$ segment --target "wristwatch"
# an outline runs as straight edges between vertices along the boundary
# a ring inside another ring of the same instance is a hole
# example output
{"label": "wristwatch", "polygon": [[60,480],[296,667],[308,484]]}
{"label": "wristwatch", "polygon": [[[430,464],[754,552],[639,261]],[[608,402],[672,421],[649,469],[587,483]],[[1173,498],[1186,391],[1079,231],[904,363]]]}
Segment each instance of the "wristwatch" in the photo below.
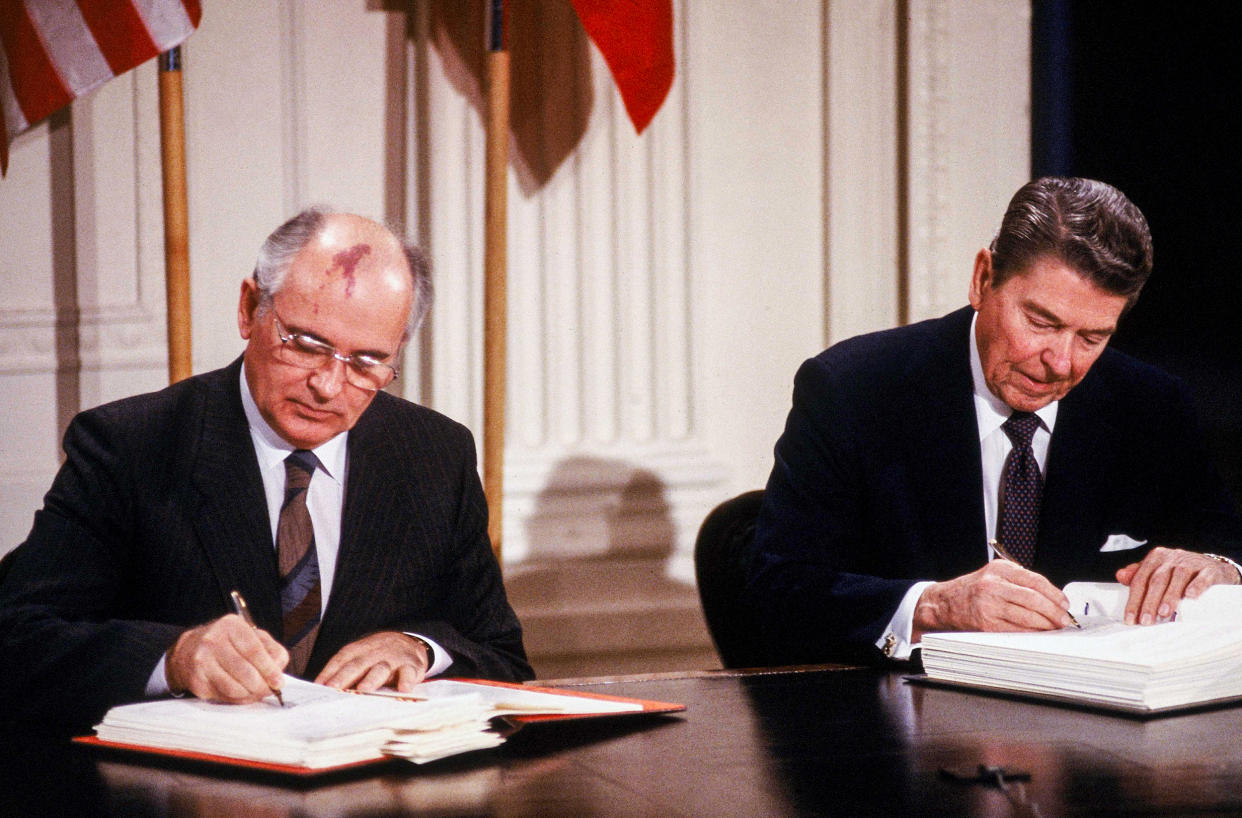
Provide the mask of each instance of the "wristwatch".
{"label": "wristwatch", "polygon": [[1242,566],[1230,558],[1220,555],[1208,553],[1204,553],[1203,556],[1232,566],[1238,574],[1239,580],[1239,584],[1242,584]]}
{"label": "wristwatch", "polygon": [[427,665],[428,671],[434,665],[435,657],[434,649],[428,641],[414,634],[406,632],[405,635],[406,635],[423,645],[425,649],[427,658]]}

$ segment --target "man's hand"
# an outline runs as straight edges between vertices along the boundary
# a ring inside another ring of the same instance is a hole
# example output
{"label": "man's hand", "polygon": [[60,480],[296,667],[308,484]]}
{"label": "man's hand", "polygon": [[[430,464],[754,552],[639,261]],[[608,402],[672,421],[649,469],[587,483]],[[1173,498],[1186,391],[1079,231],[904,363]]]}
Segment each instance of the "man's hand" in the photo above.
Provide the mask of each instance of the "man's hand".
{"label": "man's hand", "polygon": [[1128,565],[1117,571],[1116,577],[1119,582],[1130,587],[1125,612],[1125,623],[1130,624],[1148,624],[1167,619],[1175,613],[1181,598],[1195,599],[1213,584],[1239,584],[1239,573],[1230,565],[1195,552],[1157,546],[1149,552],[1141,562]]}
{"label": "man's hand", "polygon": [[282,686],[282,672],[290,659],[284,647],[266,632],[252,627],[236,614],[230,614],[207,624],[184,632],[168,652],[165,661],[165,674],[170,690],[176,693],[188,692],[202,699],[232,703],[245,703],[261,700]]}
{"label": "man's hand", "polygon": [[967,575],[929,586],[920,597],[914,612],[912,638],[914,642],[920,641],[923,633],[941,631],[1028,631],[1057,629],[1071,624],[1067,610],[1069,601],[1062,592],[1041,575],[1008,560],[998,559]]}
{"label": "man's hand", "polygon": [[381,631],[367,636],[345,646],[328,662],[315,681],[339,689],[354,688],[363,692],[370,692],[386,685],[393,685],[399,691],[408,692],[425,677],[429,664],[426,646],[420,641],[400,632]]}

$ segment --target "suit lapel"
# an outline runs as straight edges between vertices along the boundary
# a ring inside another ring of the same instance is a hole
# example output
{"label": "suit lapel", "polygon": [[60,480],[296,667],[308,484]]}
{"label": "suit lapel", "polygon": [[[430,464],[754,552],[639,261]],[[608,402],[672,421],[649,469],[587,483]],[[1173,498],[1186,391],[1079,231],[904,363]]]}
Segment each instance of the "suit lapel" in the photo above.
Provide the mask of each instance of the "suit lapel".
{"label": "suit lapel", "polygon": [[204,400],[202,426],[192,477],[198,504],[192,515],[195,532],[213,569],[226,605],[229,591],[236,588],[244,596],[258,626],[275,634],[281,633],[278,576],[261,476],[241,403],[238,381],[240,374],[240,360],[223,371],[223,378],[214,381]]}
{"label": "suit lapel", "polygon": [[[355,594],[352,589],[367,588],[372,595],[387,570],[384,559],[394,551],[379,546],[393,541],[395,535],[388,529],[393,521],[409,514],[411,510],[391,508],[394,494],[389,479],[388,465],[391,460],[391,445],[381,427],[382,409],[373,403],[350,432],[347,444],[348,461],[339,546],[331,592],[310,666],[315,667],[329,658],[334,646],[346,642],[346,636],[364,632],[367,606],[359,604],[368,594]],[[383,400],[384,396],[377,396],[377,404]]]}
{"label": "suit lapel", "polygon": [[967,345],[973,309],[966,308],[945,316],[916,368],[910,373],[920,398],[912,403],[912,410],[923,417],[911,416],[907,438],[913,470],[912,484],[922,489],[915,493],[925,504],[920,517],[928,522],[925,540],[933,546],[936,576],[958,576],[981,567],[986,558],[986,533],[982,501],[982,466]]}
{"label": "suit lapel", "polygon": [[1102,545],[1100,514],[1108,505],[1104,496],[1116,473],[1117,459],[1125,444],[1122,433],[1108,418],[1106,387],[1089,375],[1061,402],[1048,454],[1035,568],[1058,584],[1087,574],[1097,549]]}

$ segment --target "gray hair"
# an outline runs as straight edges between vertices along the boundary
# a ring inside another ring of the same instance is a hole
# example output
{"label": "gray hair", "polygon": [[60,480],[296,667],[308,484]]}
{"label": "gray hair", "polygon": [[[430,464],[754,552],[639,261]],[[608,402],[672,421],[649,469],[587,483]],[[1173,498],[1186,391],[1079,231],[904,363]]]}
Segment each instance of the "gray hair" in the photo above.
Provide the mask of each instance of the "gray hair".
{"label": "gray hair", "polygon": [[[265,311],[271,308],[273,298],[280,290],[294,258],[323,230],[327,217],[341,212],[322,205],[315,205],[305,209],[289,219],[270,234],[260,248],[253,274],[260,296],[259,308]],[[412,277],[413,289],[413,301],[405,332],[406,340],[414,335],[431,307],[434,295],[430,272],[430,263],[425,252],[419,247],[400,238],[401,233],[389,227],[389,231],[400,243]]]}
{"label": "gray hair", "polygon": [[1015,273],[1022,273],[1040,256],[1053,256],[1105,291],[1128,298],[1127,309],[1134,303],[1150,275],[1153,265],[1153,245],[1147,221],[1140,210],[1119,190],[1105,182],[1075,177],[1043,177],[1029,182],[1017,191],[1010,202],[997,235],[991,244],[996,285],[1001,284]]}

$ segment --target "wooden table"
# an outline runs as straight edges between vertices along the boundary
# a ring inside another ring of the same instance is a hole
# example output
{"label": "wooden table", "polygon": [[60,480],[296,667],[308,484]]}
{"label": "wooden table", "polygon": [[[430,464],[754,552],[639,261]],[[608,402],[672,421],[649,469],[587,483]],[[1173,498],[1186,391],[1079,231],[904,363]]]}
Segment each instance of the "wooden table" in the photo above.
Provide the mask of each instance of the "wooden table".
{"label": "wooden table", "polygon": [[[900,674],[874,669],[823,669],[751,673],[707,672],[558,682],[562,687],[686,703],[689,711],[676,716],[526,726],[503,747],[418,768],[394,762],[371,770],[302,783],[94,751],[42,738],[6,734],[0,754],[0,815],[226,816],[388,816],[417,814],[506,816],[927,815],[1036,815],[1242,813],[1242,706],[1143,720],[907,684]],[[979,763],[1022,769],[1031,779],[1004,792],[994,786],[953,782],[942,775],[942,768],[975,768]]]}

